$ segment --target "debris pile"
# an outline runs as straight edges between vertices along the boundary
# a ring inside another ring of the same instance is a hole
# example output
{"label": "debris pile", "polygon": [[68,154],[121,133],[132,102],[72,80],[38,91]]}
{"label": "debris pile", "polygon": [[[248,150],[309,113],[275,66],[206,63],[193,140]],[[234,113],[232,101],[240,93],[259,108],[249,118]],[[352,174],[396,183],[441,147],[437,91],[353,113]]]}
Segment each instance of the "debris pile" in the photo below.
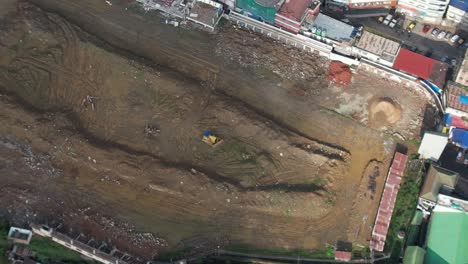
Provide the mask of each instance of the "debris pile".
{"label": "debris pile", "polygon": [[328,80],[343,86],[347,86],[351,83],[352,75],[351,71],[348,65],[345,64],[339,61],[332,61],[329,66],[329,70],[327,78]]}

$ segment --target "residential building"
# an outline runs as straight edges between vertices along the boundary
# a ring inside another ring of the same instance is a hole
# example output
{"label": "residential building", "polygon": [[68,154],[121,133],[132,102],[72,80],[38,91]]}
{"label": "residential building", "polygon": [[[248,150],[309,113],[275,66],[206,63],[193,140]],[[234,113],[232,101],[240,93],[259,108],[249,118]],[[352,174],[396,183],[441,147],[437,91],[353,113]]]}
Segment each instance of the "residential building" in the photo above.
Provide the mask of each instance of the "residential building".
{"label": "residential building", "polygon": [[[437,204],[435,207],[431,215],[427,232],[426,243],[426,254],[424,262],[426,264],[455,263],[468,263],[468,213],[456,205],[446,206]],[[451,199],[453,204],[462,204],[464,201],[456,199]]]}
{"label": "residential building", "polygon": [[450,0],[398,0],[397,10],[400,12],[406,14],[407,17],[410,17],[416,20],[437,24],[442,22],[445,13],[449,4]]}
{"label": "residential building", "polygon": [[383,8],[390,9],[396,6],[398,1],[394,0],[349,0],[348,3],[348,7],[350,10],[355,9],[378,9]]}
{"label": "residential building", "polygon": [[327,9],[337,9],[343,12],[346,17],[369,17],[376,16],[385,15],[389,13],[390,9],[394,8],[397,4],[397,0],[331,0],[326,2]]}
{"label": "residential building", "polygon": [[33,234],[31,230],[24,229],[16,227],[11,227],[8,233],[8,237],[7,238],[15,243],[28,245],[30,242]]}
{"label": "residential building", "polygon": [[293,33],[298,33],[305,19],[309,15],[315,15],[319,13],[320,7],[320,1],[314,0],[286,0],[276,14],[275,19],[275,25]]}
{"label": "residential building", "polygon": [[447,193],[451,193],[454,189],[457,183],[459,177],[458,173],[442,168],[435,165],[431,165],[429,170],[424,181],[424,183],[419,196],[418,203],[423,209],[430,211],[437,203],[438,196],[441,191]]}
{"label": "residential building", "polygon": [[468,0],[451,0],[450,2],[447,10],[446,19],[456,24],[460,24],[465,27],[468,28]]}
{"label": "residential building", "polygon": [[437,61],[427,57],[403,48],[401,48],[397,56],[393,65],[393,68],[420,78],[427,81],[436,86],[440,89],[444,87],[448,69],[449,68],[448,64],[443,62]]}
{"label": "residential building", "polygon": [[312,19],[307,21],[304,25],[306,27],[314,34],[322,38],[326,38],[334,41],[337,43],[345,42],[349,42],[353,40],[356,32],[356,28],[350,25],[326,15],[322,13],[320,13]]}
{"label": "residential building", "polygon": [[386,66],[392,67],[393,64],[400,49],[400,43],[383,37],[370,32],[364,30],[359,40],[354,44],[353,49],[353,55],[359,57],[363,57],[375,62],[380,63]]}
{"label": "residential building", "polygon": [[236,7],[240,9],[243,14],[256,19],[264,21],[271,24],[274,24],[277,11],[278,11],[283,4],[285,0],[236,0]]}
{"label": "residential building", "polygon": [[189,4],[189,14],[186,19],[201,25],[206,28],[212,31],[214,30],[222,15],[223,9],[221,4],[210,0],[195,0]]}
{"label": "residential building", "polygon": [[464,117],[468,117],[468,102],[466,99],[468,96],[468,88],[458,84],[449,82],[444,91],[442,99],[445,106],[445,111],[447,114],[451,114],[455,116]]}
{"label": "residential building", "polygon": [[[457,73],[455,82],[464,86],[467,86],[468,88],[468,49],[467,51],[466,49],[464,58],[458,69],[458,73]],[[468,2],[468,0],[467,0],[467,4]],[[467,27],[468,29],[468,24]]]}

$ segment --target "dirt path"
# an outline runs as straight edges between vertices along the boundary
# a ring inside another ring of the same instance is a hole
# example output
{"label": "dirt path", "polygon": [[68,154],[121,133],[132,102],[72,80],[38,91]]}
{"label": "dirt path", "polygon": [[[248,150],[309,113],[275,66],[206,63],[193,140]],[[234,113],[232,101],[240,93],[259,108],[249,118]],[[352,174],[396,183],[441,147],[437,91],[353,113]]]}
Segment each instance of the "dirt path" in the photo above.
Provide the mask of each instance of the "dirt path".
{"label": "dirt path", "polygon": [[[207,250],[219,245],[246,244],[254,247],[318,249],[341,238],[364,243],[369,236],[369,223],[361,220],[374,218],[385,177],[368,178],[369,162],[375,160],[382,172],[387,168],[394,142],[379,132],[367,128],[354,120],[322,107],[320,96],[298,96],[290,91],[298,88],[313,91],[321,88],[322,82],[306,82],[298,75],[287,77],[274,73],[276,68],[243,65],[214,51],[223,43],[213,35],[168,27],[98,1],[79,1],[30,0],[45,8],[55,11],[69,20],[24,3],[7,20],[12,26],[0,32],[0,78],[4,90],[14,94],[37,109],[65,113],[47,118],[24,110],[15,103],[2,101],[4,126],[0,136],[6,142],[16,142],[50,158],[52,167],[61,172],[60,177],[50,177],[47,170],[38,172],[41,176],[23,191],[38,201],[46,201],[50,193],[72,205],[72,210],[90,207],[91,217],[102,210],[107,217],[132,224],[135,230],[152,233],[166,243],[144,247],[138,253],[146,257],[176,249]],[[7,193],[30,211],[31,219],[49,219],[55,212],[36,204],[28,205],[15,191]],[[224,144],[214,149],[199,140],[204,130],[211,130],[224,139]],[[63,216],[59,219],[69,226],[77,225],[93,235],[103,222],[86,223]],[[276,65],[292,50],[276,45],[256,47],[266,53],[277,49]],[[6,158],[1,162],[16,167],[23,167],[24,152],[14,148],[12,158]],[[115,49],[87,34],[83,29],[121,49],[130,50],[151,60],[145,60]],[[133,250],[121,235],[112,241],[128,250]],[[20,185],[30,179],[29,172],[19,170],[17,174],[25,179],[14,184]],[[147,125],[160,131],[155,134],[144,133]],[[20,215],[24,213],[11,208],[8,215]],[[91,95],[94,107],[82,100]],[[88,199],[79,202],[80,192],[86,193]],[[367,189],[370,179],[376,188]],[[315,78],[319,78],[323,71],[317,70]],[[374,199],[370,199],[363,193],[372,193]],[[76,219],[86,219],[86,212]]]}

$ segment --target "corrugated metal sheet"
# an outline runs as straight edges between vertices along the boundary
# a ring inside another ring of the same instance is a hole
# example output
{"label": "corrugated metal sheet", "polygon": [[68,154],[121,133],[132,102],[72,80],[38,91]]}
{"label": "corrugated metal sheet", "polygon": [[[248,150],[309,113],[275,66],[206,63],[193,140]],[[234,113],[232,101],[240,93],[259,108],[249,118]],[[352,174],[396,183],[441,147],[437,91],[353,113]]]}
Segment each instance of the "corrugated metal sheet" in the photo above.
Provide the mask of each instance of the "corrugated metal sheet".
{"label": "corrugated metal sheet", "polygon": [[389,172],[385,186],[380,203],[371,239],[370,244],[370,248],[379,251],[383,251],[390,222],[399,188],[400,186],[401,178],[403,175],[405,170],[408,157],[402,153],[396,152],[391,166]]}
{"label": "corrugated metal sheet", "polygon": [[253,0],[237,0],[236,5],[237,7],[242,9],[248,13],[255,17],[260,18],[267,22],[272,23],[275,21],[276,9],[272,7],[269,7],[263,6],[259,4]]}

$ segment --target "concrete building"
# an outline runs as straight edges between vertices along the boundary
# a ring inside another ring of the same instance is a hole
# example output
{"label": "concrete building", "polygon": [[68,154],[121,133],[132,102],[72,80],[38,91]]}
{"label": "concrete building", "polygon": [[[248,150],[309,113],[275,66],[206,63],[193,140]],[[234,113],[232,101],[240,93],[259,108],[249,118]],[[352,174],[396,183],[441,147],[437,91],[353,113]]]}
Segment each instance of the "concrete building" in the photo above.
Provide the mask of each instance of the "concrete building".
{"label": "concrete building", "polygon": [[186,19],[201,25],[206,28],[212,31],[214,30],[222,15],[223,9],[221,4],[210,0],[195,0],[188,5],[189,9],[189,14]]}
{"label": "concrete building", "polygon": [[425,210],[430,211],[437,203],[438,196],[441,191],[447,193],[449,193],[453,191],[458,181],[459,175],[458,173],[449,170],[433,165],[432,164],[425,178],[424,183],[419,196],[418,200],[418,204]]}
{"label": "concrete building", "polygon": [[422,55],[403,48],[401,48],[394,62],[393,67],[398,70],[415,76],[427,81],[441,89],[445,86],[445,82],[447,73],[449,67],[447,63],[437,61]]}
{"label": "concrete building", "polygon": [[11,227],[8,233],[7,239],[13,241],[13,243],[23,244],[28,245],[30,242],[33,234],[31,230],[24,229],[16,227]]}
{"label": "concrete building", "polygon": [[392,67],[401,46],[401,44],[397,42],[380,36],[367,31],[363,31],[362,35],[358,41],[354,45],[352,55],[359,57],[363,57],[375,62],[380,63],[388,67]]}
{"label": "concrete building", "polygon": [[448,7],[446,17],[447,20],[465,27],[466,28],[468,28],[468,0],[451,0]]}
{"label": "concrete building", "polygon": [[384,15],[389,13],[390,9],[394,8],[397,4],[397,0],[330,0],[326,2],[326,7],[329,9],[342,11],[346,17],[368,17]]}
{"label": "concrete building", "polygon": [[[467,86],[468,88],[468,49],[467,51],[466,49],[464,58],[458,69],[458,73],[457,73],[455,82],[464,86]],[[468,24],[467,27],[468,29]]]}
{"label": "concrete building", "polygon": [[438,24],[442,22],[445,13],[449,4],[450,0],[398,0],[397,10],[400,12],[405,14],[413,19],[429,23]]}
{"label": "concrete building", "polygon": [[276,14],[275,19],[275,25],[290,32],[294,33],[298,33],[303,23],[307,16],[313,16],[318,14],[320,9],[321,1],[311,0],[286,0]]}

